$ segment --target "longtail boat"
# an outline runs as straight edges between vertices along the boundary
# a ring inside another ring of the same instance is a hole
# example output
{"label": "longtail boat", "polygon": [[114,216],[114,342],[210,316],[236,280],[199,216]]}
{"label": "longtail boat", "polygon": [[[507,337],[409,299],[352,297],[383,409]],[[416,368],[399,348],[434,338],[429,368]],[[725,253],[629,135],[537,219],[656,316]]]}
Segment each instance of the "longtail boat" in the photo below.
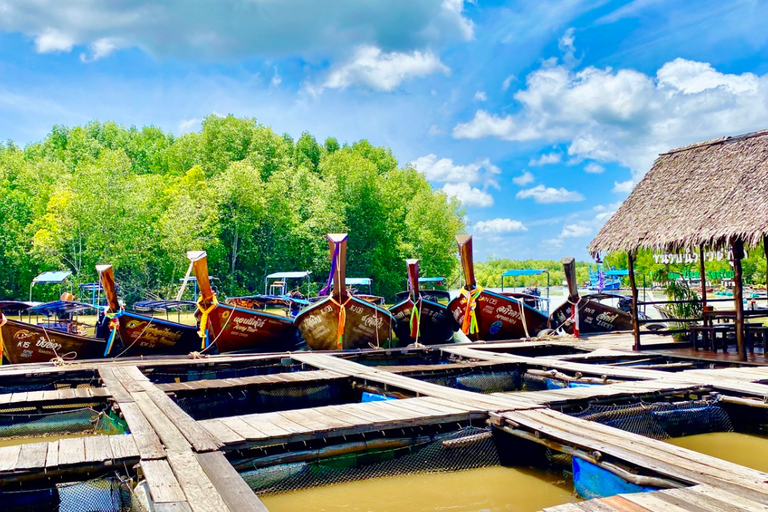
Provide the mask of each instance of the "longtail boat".
{"label": "longtail boat", "polygon": [[[109,327],[110,331],[104,351],[104,357],[150,355],[185,355],[200,349],[201,343],[196,327],[124,310],[120,307],[115,286],[114,271],[112,265],[97,265],[96,269],[107,300],[107,316],[110,320]],[[120,344],[116,343],[119,334]]]}
{"label": "longtail boat", "polygon": [[342,234],[329,234],[328,238],[332,259],[331,270],[327,285],[322,292],[329,293],[327,297],[315,302],[300,312],[294,321],[310,349],[321,350],[354,349],[388,346],[391,339],[391,331],[394,320],[389,312],[351,294],[345,286],[345,273],[347,241],[347,233]]}
{"label": "longtail boat", "polygon": [[[0,310],[0,356],[4,356],[11,364],[47,362],[58,358],[67,359],[88,359],[100,357],[104,350],[105,340],[80,334],[72,333],[46,325],[39,325],[8,318]],[[26,303],[19,303],[17,308],[9,301],[5,310],[23,311],[33,305]],[[70,303],[60,302],[63,308]],[[25,309],[22,304],[28,304]]]}
{"label": "longtail boat", "polygon": [[408,282],[408,295],[405,299],[391,307],[390,310],[395,320],[394,330],[400,346],[412,344],[421,344],[426,345],[448,343],[452,341],[453,334],[459,327],[446,306],[430,299],[429,295],[422,293],[419,288],[418,259],[406,259]]}
{"label": "longtail boat", "polygon": [[198,314],[200,321],[200,328],[204,335],[206,348],[214,345],[219,353],[234,352],[269,352],[290,351],[299,348],[300,340],[296,327],[290,318],[248,308],[219,302],[211,287],[208,272],[206,251],[190,251],[186,254],[192,263],[200,293],[198,301]]}
{"label": "longtail boat", "polygon": [[452,300],[448,307],[464,333],[473,341],[481,340],[485,341],[517,339],[534,337],[547,328],[548,316],[519,300],[486,290],[482,287],[477,285],[474,273],[471,235],[457,235],[457,240],[465,282],[465,286],[457,297]]}
{"label": "longtail boat", "polygon": [[632,330],[632,318],[629,313],[600,301],[613,300],[620,303],[625,299],[623,296],[605,293],[589,294],[582,297],[578,293],[575,262],[574,257],[567,257],[562,259],[566,279],[568,287],[568,300],[551,313],[550,325],[551,329],[560,329],[571,335],[574,331],[573,306],[578,305],[578,324],[579,332],[586,333],[593,333]]}

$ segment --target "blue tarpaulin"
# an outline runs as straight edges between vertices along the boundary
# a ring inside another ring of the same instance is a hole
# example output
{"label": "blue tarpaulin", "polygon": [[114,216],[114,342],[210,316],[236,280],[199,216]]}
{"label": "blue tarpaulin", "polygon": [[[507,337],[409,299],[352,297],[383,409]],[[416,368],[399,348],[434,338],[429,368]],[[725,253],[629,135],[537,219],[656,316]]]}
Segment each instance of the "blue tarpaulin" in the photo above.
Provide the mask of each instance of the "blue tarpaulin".
{"label": "blue tarpaulin", "polygon": [[420,282],[418,283],[439,283],[445,281],[445,277],[420,277],[418,281]]}
{"label": "blue tarpaulin", "polygon": [[61,283],[68,277],[72,274],[70,271],[48,271],[44,272],[33,279],[32,283]]}
{"label": "blue tarpaulin", "polygon": [[548,271],[541,269],[514,269],[512,270],[508,270],[503,272],[502,277],[516,276],[520,276],[539,275]]}
{"label": "blue tarpaulin", "polygon": [[38,305],[28,310],[32,313],[41,314],[48,316],[63,314],[67,314],[78,313],[85,310],[96,309],[93,305],[85,303],[70,301],[55,301]]}

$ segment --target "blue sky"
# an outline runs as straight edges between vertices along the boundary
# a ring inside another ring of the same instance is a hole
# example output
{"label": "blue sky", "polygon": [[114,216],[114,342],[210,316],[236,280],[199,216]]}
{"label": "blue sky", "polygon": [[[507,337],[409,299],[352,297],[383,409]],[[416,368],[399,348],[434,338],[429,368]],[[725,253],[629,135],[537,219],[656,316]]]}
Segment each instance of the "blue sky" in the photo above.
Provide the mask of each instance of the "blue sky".
{"label": "blue sky", "polygon": [[768,4],[757,0],[683,2],[655,0],[614,1],[544,0],[531,1],[395,0],[219,0],[123,1],[0,0],[0,138],[23,144],[44,138],[53,124],[77,125],[95,119],[139,126],[152,124],[177,134],[199,129],[201,118],[212,113],[254,117],[278,131],[297,135],[308,129],[320,142],[330,135],[349,142],[362,139],[391,147],[401,164],[412,163],[437,187],[463,200],[479,257],[558,258],[569,254],[586,260],[586,245],[650,167],[658,153],[696,141],[768,128]]}

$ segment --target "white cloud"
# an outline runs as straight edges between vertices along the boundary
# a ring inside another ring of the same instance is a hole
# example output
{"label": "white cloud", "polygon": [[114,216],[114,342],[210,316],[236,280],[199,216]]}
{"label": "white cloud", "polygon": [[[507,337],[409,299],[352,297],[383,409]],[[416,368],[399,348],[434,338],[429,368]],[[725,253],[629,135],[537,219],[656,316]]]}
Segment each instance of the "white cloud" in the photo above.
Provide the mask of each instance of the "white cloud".
{"label": "white cloud", "polygon": [[591,227],[585,224],[581,223],[574,224],[566,224],[558,237],[563,238],[572,238],[581,237],[589,235],[593,232]]}
{"label": "white cloud", "polygon": [[329,4],[312,0],[294,0],[288,8],[284,2],[264,1],[221,0],[216,2],[191,2],[184,0],[105,2],[98,0],[79,0],[75,2],[56,0],[3,0],[0,4],[0,30],[22,33],[34,39],[37,52],[71,51],[74,46],[88,46],[95,53],[94,43],[105,38],[113,38],[123,41],[121,47],[137,47],[155,56],[215,60],[247,56],[277,58],[297,54],[314,60],[347,52],[343,49],[365,45],[376,46],[388,52],[440,46],[458,40],[468,41],[474,37],[473,22],[464,17],[464,0],[415,0],[406,3],[364,2],[357,0],[338,0]]}
{"label": "white cloud", "polygon": [[404,81],[410,78],[426,76],[438,72],[448,73],[449,69],[445,66],[435,54],[430,51],[422,52],[417,50],[410,53],[393,52],[387,53],[376,47],[370,46],[360,46],[355,52],[350,60],[332,70],[323,84],[324,88],[345,88],[352,85],[362,85],[379,91],[392,91]]}
{"label": "white cloud", "polygon": [[494,137],[511,141],[569,142],[568,155],[574,158],[587,158],[601,162],[616,162],[631,169],[635,182],[647,171],[659,153],[694,142],[729,134],[739,134],[763,128],[768,117],[768,75],[720,73],[709,64],[679,58],[663,65],[653,77],[634,70],[588,67],[579,71],[549,61],[526,77],[526,87],[514,95],[520,106],[516,114],[499,115],[479,109],[472,120],[454,126],[453,137],[460,138]]}
{"label": "white cloud", "polygon": [[558,47],[562,54],[562,58],[565,65],[569,67],[575,66],[578,62],[575,56],[575,48],[574,41],[575,43],[574,28],[568,28],[558,41]]}
{"label": "white cloud", "polygon": [[467,182],[455,184],[449,183],[445,184],[442,190],[448,197],[455,197],[460,200],[463,206],[472,207],[488,207],[493,206],[494,202],[493,197],[485,191],[472,187]]}
{"label": "white cloud", "polygon": [[485,102],[487,99],[486,93],[483,91],[477,91],[474,96],[474,100],[477,101],[481,102]]}
{"label": "white cloud", "polygon": [[539,166],[557,163],[561,162],[562,156],[560,153],[552,152],[553,153],[543,154],[537,159],[531,159],[529,163],[530,166]]}
{"label": "white cloud", "polygon": [[273,76],[270,82],[270,86],[273,87],[277,87],[282,83],[282,79],[278,72],[277,67],[276,69],[275,67]]}
{"label": "white cloud", "polygon": [[542,184],[532,188],[519,191],[515,196],[520,199],[533,198],[536,203],[545,204],[583,201],[585,198],[581,193],[573,191],[569,191],[564,188],[558,188],[546,187]]}
{"label": "white cloud", "polygon": [[629,180],[622,182],[614,182],[613,192],[620,193],[631,193],[635,184],[633,180]]}
{"label": "white cloud", "polygon": [[180,134],[188,133],[195,131],[200,127],[201,119],[197,118],[188,119],[181,121],[178,125],[178,130]]}
{"label": "white cloud", "polygon": [[585,172],[592,174],[600,174],[604,172],[605,168],[602,166],[594,162],[589,162],[584,168]]}
{"label": "white cloud", "polygon": [[525,171],[522,175],[518,176],[512,178],[512,182],[520,186],[524,186],[534,182],[536,178],[529,171]]}
{"label": "white cloud", "polygon": [[477,222],[474,228],[475,232],[482,233],[492,233],[497,234],[528,231],[528,229],[519,221],[507,218],[496,218],[491,220]]}
{"label": "white cloud", "polygon": [[428,130],[428,135],[433,136],[441,135],[445,133],[435,124],[431,124]]}
{"label": "white cloud", "polygon": [[513,75],[508,75],[505,79],[502,84],[502,88],[505,92],[506,91],[508,90],[511,84],[517,78]]}
{"label": "white cloud", "polygon": [[462,165],[454,164],[453,159],[445,158],[439,159],[434,153],[419,158],[409,163],[413,167],[423,173],[429,181],[455,184],[463,182],[469,184],[481,183],[485,186],[499,187],[494,177],[501,173],[500,169],[491,163],[489,159],[481,159],[472,164]]}

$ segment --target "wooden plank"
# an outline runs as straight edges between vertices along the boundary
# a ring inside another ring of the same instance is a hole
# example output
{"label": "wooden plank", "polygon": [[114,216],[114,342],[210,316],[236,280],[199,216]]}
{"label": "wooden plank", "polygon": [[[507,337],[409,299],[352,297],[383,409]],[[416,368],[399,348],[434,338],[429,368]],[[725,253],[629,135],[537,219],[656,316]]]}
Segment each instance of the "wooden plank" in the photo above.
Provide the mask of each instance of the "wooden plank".
{"label": "wooden plank", "polygon": [[707,485],[698,485],[688,488],[689,492],[699,494],[716,500],[721,501],[735,505],[746,510],[768,512],[768,505],[756,502],[746,497],[734,493],[727,489],[721,488],[717,488]]}
{"label": "wooden plank", "polygon": [[157,459],[165,457],[164,449],[156,433],[139,408],[135,403],[121,403],[120,406],[121,411],[127,422],[134,441],[138,449],[142,459]]}
{"label": "wooden plank", "polygon": [[255,415],[248,415],[241,418],[257,429],[270,436],[276,436],[289,434],[306,432],[308,430],[306,426],[294,422],[275,412],[276,413],[270,413]]}
{"label": "wooden plank", "polygon": [[85,462],[85,442],[84,438],[64,438],[59,440],[59,465],[78,464]]}
{"label": "wooden plank", "polygon": [[170,503],[154,503],[154,511],[157,512],[192,512],[192,511],[187,502],[174,502]]}
{"label": "wooden plank", "polygon": [[148,486],[152,500],[156,503],[186,502],[187,499],[168,462],[164,460],[141,460],[140,465]]}
{"label": "wooden plank", "polygon": [[46,468],[46,460],[49,443],[47,442],[40,442],[38,443],[30,443],[21,445],[21,448],[18,460],[15,469],[17,470]]}
{"label": "wooden plank", "polygon": [[[713,512],[741,512],[746,510],[745,508],[729,503],[724,502],[702,494],[692,492],[687,488],[683,489],[676,489],[661,491],[657,494],[664,499],[664,496],[669,496],[681,501],[689,503],[701,509]],[[749,510],[759,510],[759,508],[751,509]]]}
{"label": "wooden plank", "polygon": [[167,452],[168,461],[182,489],[193,512],[230,512],[230,510],[205,472],[191,451],[175,451],[171,450]]}
{"label": "wooden plank", "polygon": [[28,395],[28,392],[16,392],[18,393],[13,393],[11,400],[12,403],[25,402]]}
{"label": "wooden plank", "polygon": [[3,446],[0,450],[0,471],[13,471],[16,467],[16,463],[18,462],[21,451],[21,446],[18,445],[14,446]]}
{"label": "wooden plank", "polygon": [[139,458],[139,451],[134,440],[132,435],[114,435],[109,436],[109,440],[114,460],[117,461],[127,459]]}
{"label": "wooden plank", "polygon": [[53,468],[58,466],[59,439],[48,443],[48,447],[47,451],[45,467],[48,468]]}
{"label": "wooden plank", "polygon": [[260,439],[270,437],[259,430],[255,428],[238,417],[221,417],[219,421],[241,436],[248,440]]}
{"label": "wooden plank", "polygon": [[132,393],[135,403],[148,421],[167,449],[172,450],[184,451],[190,449],[190,444],[184,436],[174,424],[154,402],[150,398],[144,391],[140,392]]}
{"label": "wooden plank", "polygon": [[85,462],[90,462],[111,461],[113,458],[113,454],[110,442],[110,436],[104,435],[85,437]]}
{"label": "wooden plank", "polygon": [[99,374],[110,394],[119,402],[132,402],[133,400],[130,394],[120,382],[118,378],[115,375],[113,369],[107,366],[100,366],[98,369]]}
{"label": "wooden plank", "polygon": [[172,400],[163,392],[155,389],[154,389],[146,392],[150,398],[172,422],[196,451],[200,452],[217,450],[224,445],[214,438],[192,418],[187,414]]}
{"label": "wooden plank", "polygon": [[13,393],[7,393],[3,394],[0,394],[0,405],[8,404],[12,401]]}
{"label": "wooden plank", "polygon": [[655,510],[669,512],[706,512],[705,510],[690,504],[686,507],[664,500],[655,493],[634,493],[621,496],[626,500],[651,510]]}
{"label": "wooden plank", "polygon": [[233,431],[223,423],[217,419],[213,419],[211,420],[204,420],[200,422],[200,425],[208,431],[213,436],[224,444],[236,444],[244,442],[245,438]]}
{"label": "wooden plank", "polygon": [[601,499],[600,501],[609,505],[614,509],[621,512],[646,512],[648,509],[644,507],[626,500],[622,495],[617,495],[607,498]]}
{"label": "wooden plank", "polygon": [[234,512],[269,512],[253,491],[227,460],[225,456],[219,452],[209,453],[197,454],[196,457],[201,467],[218,491],[226,505]]}

